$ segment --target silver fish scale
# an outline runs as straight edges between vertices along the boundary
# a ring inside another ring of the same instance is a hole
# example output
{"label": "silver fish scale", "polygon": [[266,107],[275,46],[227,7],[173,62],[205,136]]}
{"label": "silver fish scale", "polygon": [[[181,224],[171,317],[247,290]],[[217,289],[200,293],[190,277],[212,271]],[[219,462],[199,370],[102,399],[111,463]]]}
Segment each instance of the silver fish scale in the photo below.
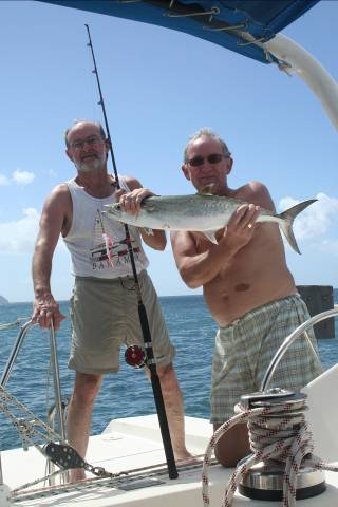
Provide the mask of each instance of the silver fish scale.
{"label": "silver fish scale", "polygon": [[[115,220],[146,229],[164,229],[206,232],[208,238],[212,240],[212,233],[220,229],[226,225],[234,211],[242,204],[249,204],[242,201],[224,196],[209,194],[191,194],[176,196],[152,196],[146,199],[137,215],[125,212],[116,204],[106,206],[108,216]],[[317,200],[311,199],[300,203],[278,214],[270,210],[261,208],[257,222],[275,222],[279,225],[291,247],[300,253],[293,231],[293,223],[298,214]]]}

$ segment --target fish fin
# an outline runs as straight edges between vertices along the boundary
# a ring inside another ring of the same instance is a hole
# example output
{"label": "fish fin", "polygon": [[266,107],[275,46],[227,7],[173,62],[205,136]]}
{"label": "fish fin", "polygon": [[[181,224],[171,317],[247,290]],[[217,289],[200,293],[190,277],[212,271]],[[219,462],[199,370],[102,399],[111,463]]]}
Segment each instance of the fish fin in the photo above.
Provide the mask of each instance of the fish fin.
{"label": "fish fin", "polygon": [[285,237],[289,244],[295,251],[301,255],[294,233],[293,228],[293,224],[295,219],[299,213],[309,206],[317,201],[317,199],[310,200],[304,201],[274,216],[282,221],[279,223]]}
{"label": "fish fin", "polygon": [[204,234],[208,240],[214,244],[218,244],[218,242],[215,236],[215,232],[217,231],[211,230],[209,231],[203,231]]}
{"label": "fish fin", "polygon": [[206,195],[204,194],[212,195],[212,189],[214,185],[213,183],[211,184],[209,184],[202,188],[197,192],[197,194],[201,194]]}
{"label": "fish fin", "polygon": [[145,199],[141,204],[141,208],[145,209],[147,212],[151,212],[155,210],[155,206],[154,205],[150,203],[148,204],[147,200]]}

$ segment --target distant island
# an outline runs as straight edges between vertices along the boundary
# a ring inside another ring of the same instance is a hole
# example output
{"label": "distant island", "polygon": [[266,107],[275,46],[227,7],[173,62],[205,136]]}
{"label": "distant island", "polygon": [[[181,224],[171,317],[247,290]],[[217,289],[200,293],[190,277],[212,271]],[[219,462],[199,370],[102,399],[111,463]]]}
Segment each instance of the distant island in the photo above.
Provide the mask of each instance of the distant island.
{"label": "distant island", "polygon": [[0,296],[0,305],[5,305],[9,303],[4,297]]}

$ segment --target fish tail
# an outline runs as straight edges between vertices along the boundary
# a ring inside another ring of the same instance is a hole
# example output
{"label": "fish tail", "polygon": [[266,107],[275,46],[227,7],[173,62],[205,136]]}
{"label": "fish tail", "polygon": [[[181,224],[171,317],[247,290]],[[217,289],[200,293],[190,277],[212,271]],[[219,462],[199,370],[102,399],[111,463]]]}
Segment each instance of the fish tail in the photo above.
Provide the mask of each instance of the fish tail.
{"label": "fish tail", "polygon": [[293,226],[294,221],[298,214],[310,205],[318,201],[316,199],[312,199],[300,203],[274,216],[282,221],[279,222],[282,230],[289,244],[295,251],[301,255],[294,233]]}

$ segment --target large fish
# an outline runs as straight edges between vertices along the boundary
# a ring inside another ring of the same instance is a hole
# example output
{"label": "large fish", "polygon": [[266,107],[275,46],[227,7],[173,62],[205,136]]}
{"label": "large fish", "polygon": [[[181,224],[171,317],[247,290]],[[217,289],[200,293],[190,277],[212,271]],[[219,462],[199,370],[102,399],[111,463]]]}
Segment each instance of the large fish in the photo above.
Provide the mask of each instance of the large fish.
{"label": "large fish", "polygon": [[[118,203],[106,206],[106,212],[108,216],[117,221],[148,229],[151,234],[151,229],[161,229],[195,231],[202,231],[211,242],[216,243],[215,232],[225,226],[233,213],[244,201],[222,196],[205,193],[198,193],[189,195],[176,195],[168,196],[155,195],[147,198],[142,202],[139,214],[132,214],[122,209]],[[297,215],[308,206],[314,203],[316,199],[302,202],[280,213],[274,213],[267,209],[262,208],[256,222],[273,222],[278,223],[291,247],[300,254],[300,251],[295,238],[293,228],[293,223]]]}

